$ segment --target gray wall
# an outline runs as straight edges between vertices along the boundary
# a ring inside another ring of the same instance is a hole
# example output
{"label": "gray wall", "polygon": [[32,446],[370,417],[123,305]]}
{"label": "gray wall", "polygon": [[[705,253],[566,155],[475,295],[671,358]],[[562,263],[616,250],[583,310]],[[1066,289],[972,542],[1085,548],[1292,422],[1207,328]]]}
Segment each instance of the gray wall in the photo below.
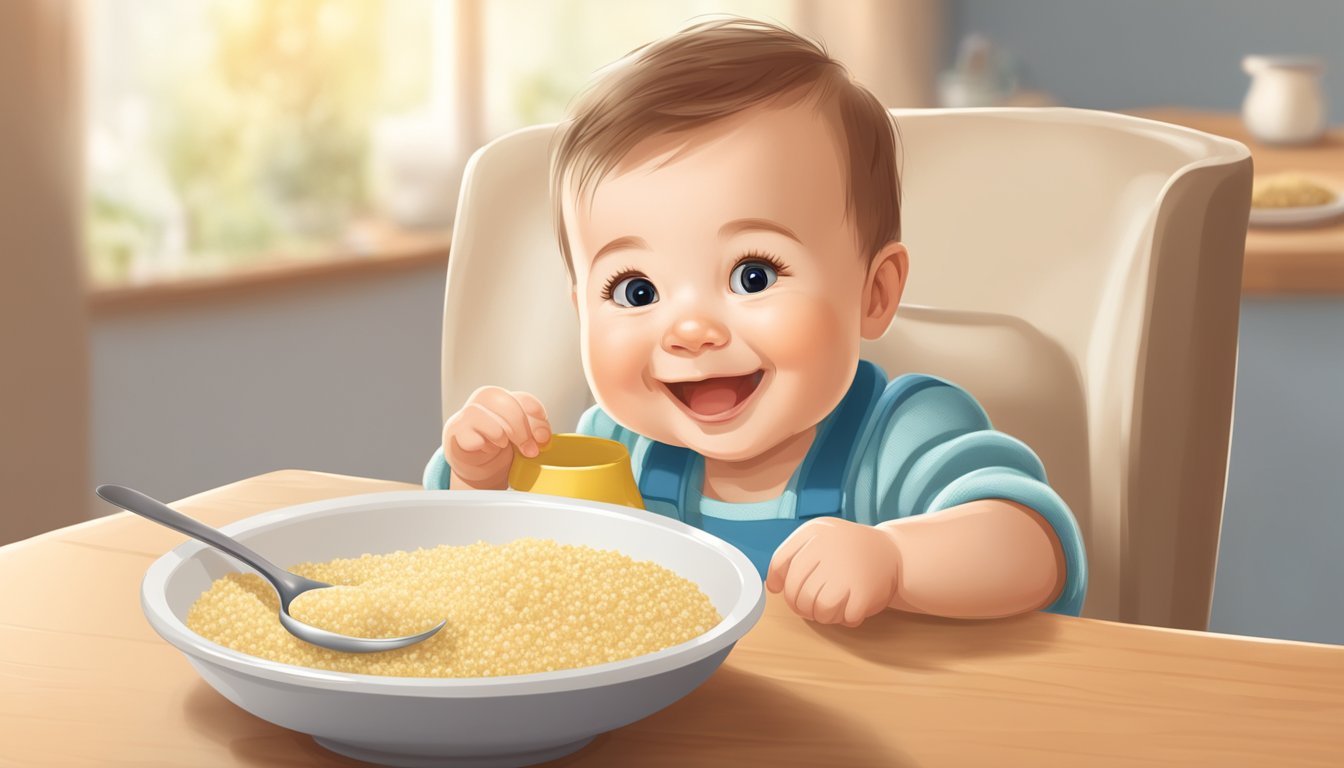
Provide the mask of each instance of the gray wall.
{"label": "gray wall", "polygon": [[1016,55],[1025,86],[1050,92],[1064,105],[1089,108],[1120,109],[1166,104],[1238,111],[1250,82],[1239,66],[1244,54],[1308,54],[1321,57],[1326,64],[1324,83],[1332,122],[1344,122],[1344,2],[1337,0],[1009,0],[951,0],[947,62],[955,56],[955,42],[968,32],[981,32]]}
{"label": "gray wall", "polygon": [[[1344,470],[1344,300],[1287,300],[1247,300],[1243,304],[1236,401],[1227,494],[1211,624],[1214,631],[1344,644],[1344,498],[1336,481]],[[1239,63],[1247,53],[1286,53],[1319,55],[1326,61],[1325,88],[1334,124],[1344,122],[1344,3],[1339,0],[1284,0],[1272,3],[1249,0],[953,0],[950,10],[948,62],[955,56],[955,42],[970,31],[982,33],[1017,56],[1025,86],[1049,91],[1064,105],[1108,110],[1171,104],[1238,112],[1249,82]]]}
{"label": "gray wall", "polygon": [[1211,624],[1214,631],[1344,644],[1344,498],[1338,482],[1344,470],[1344,298],[1330,299],[1261,299],[1242,302],[1237,388],[1229,475]]}
{"label": "gray wall", "polygon": [[[94,317],[92,332],[92,467],[94,483],[116,482],[171,500],[274,469],[295,468],[416,482],[440,438],[439,361],[444,275],[441,267],[363,278],[329,278],[309,284],[278,286],[240,297],[204,299],[185,306],[108,313]],[[96,514],[114,511],[89,494]]]}

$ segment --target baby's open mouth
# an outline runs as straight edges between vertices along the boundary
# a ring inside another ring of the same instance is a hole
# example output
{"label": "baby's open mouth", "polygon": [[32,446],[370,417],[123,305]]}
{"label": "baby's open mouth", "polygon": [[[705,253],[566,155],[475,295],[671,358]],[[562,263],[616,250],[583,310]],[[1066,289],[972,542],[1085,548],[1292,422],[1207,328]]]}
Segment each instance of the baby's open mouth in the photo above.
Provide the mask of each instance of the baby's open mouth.
{"label": "baby's open mouth", "polygon": [[666,387],[692,414],[704,420],[721,421],[733,417],[756,391],[764,375],[764,371],[758,370],[750,374],[722,377],[713,377],[697,381],[663,382]]}

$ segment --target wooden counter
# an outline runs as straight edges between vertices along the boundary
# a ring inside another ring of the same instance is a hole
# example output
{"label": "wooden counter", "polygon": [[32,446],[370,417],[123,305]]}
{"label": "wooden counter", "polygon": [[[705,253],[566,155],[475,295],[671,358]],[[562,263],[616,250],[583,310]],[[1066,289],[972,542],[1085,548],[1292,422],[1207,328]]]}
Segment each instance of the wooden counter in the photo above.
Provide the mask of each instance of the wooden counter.
{"label": "wooden counter", "polygon": [[[999,621],[954,621],[887,612],[856,630],[806,623],[771,593],[764,616],[707,683],[679,702],[646,719],[605,735],[556,764],[580,766],[789,766],[850,765],[878,766],[1339,765],[1344,752],[1344,647],[1169,630],[1037,613]],[[325,751],[308,737],[264,722],[234,706],[199,678],[182,654],[150,630],[139,605],[140,583],[148,566],[185,537],[127,512],[120,513],[0,547],[0,766],[365,766]],[[174,506],[218,527],[273,508],[344,495],[413,488],[405,484],[286,470],[253,478],[189,498]]]}
{"label": "wooden counter", "polygon": [[[1247,236],[1243,276],[1243,294],[1251,296],[1309,294],[1344,295],[1344,216],[1324,225],[1305,228],[1249,228]],[[1320,142],[1312,145],[1290,147],[1261,144],[1249,136],[1239,114],[1191,110],[1186,108],[1152,108],[1133,111],[1135,115],[1188,127],[1240,141],[1250,149],[1256,177],[1292,171],[1329,179],[1344,189],[1344,129],[1331,130]]]}
{"label": "wooden counter", "polygon": [[138,282],[90,285],[86,295],[88,310],[95,315],[195,304],[204,299],[312,285],[317,282],[335,279],[368,280],[370,276],[417,269],[423,266],[446,265],[451,242],[451,233],[447,231],[414,231],[402,229],[381,220],[367,220],[352,225],[345,238],[346,242],[300,256],[279,252],[219,271],[191,275],[179,274]]}

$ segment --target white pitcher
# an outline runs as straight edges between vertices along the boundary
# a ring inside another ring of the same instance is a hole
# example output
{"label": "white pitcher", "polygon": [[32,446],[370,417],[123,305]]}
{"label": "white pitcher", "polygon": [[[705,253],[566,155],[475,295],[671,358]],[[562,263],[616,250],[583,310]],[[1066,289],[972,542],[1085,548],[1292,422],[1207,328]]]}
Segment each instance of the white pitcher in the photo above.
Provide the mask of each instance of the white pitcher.
{"label": "white pitcher", "polygon": [[1243,70],[1253,78],[1243,106],[1243,120],[1249,132],[1257,139],[1265,143],[1290,144],[1314,142],[1322,136],[1326,127],[1326,110],[1320,80],[1324,67],[1319,59],[1307,57],[1287,57],[1251,55],[1242,59]]}

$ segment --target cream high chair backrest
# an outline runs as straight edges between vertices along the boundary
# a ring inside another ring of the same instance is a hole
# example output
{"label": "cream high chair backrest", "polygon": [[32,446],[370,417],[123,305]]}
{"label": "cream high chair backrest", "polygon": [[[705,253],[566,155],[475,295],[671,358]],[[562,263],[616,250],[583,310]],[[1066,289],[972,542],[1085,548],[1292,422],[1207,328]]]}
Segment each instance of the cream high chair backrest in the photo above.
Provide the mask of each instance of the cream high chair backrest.
{"label": "cream high chair backrest", "polygon": [[[967,388],[985,407],[997,428],[1023,439],[1040,454],[1052,483],[1079,519],[1089,557],[1090,581],[1084,616],[1201,630],[1207,627],[1228,457],[1241,271],[1251,183],[1250,153],[1236,142],[1165,124],[1111,113],[1055,108],[1044,109],[893,110],[902,141],[903,239],[911,252],[911,272],[901,308],[889,333],[863,350],[892,376],[915,370],[945,377]],[[489,384],[530,391],[544,402],[557,429],[570,429],[592,400],[581,369],[576,315],[551,222],[546,176],[553,126],[537,126],[505,136],[478,151],[467,168],[448,268],[442,359],[444,417],[457,410],[476,387]]]}

